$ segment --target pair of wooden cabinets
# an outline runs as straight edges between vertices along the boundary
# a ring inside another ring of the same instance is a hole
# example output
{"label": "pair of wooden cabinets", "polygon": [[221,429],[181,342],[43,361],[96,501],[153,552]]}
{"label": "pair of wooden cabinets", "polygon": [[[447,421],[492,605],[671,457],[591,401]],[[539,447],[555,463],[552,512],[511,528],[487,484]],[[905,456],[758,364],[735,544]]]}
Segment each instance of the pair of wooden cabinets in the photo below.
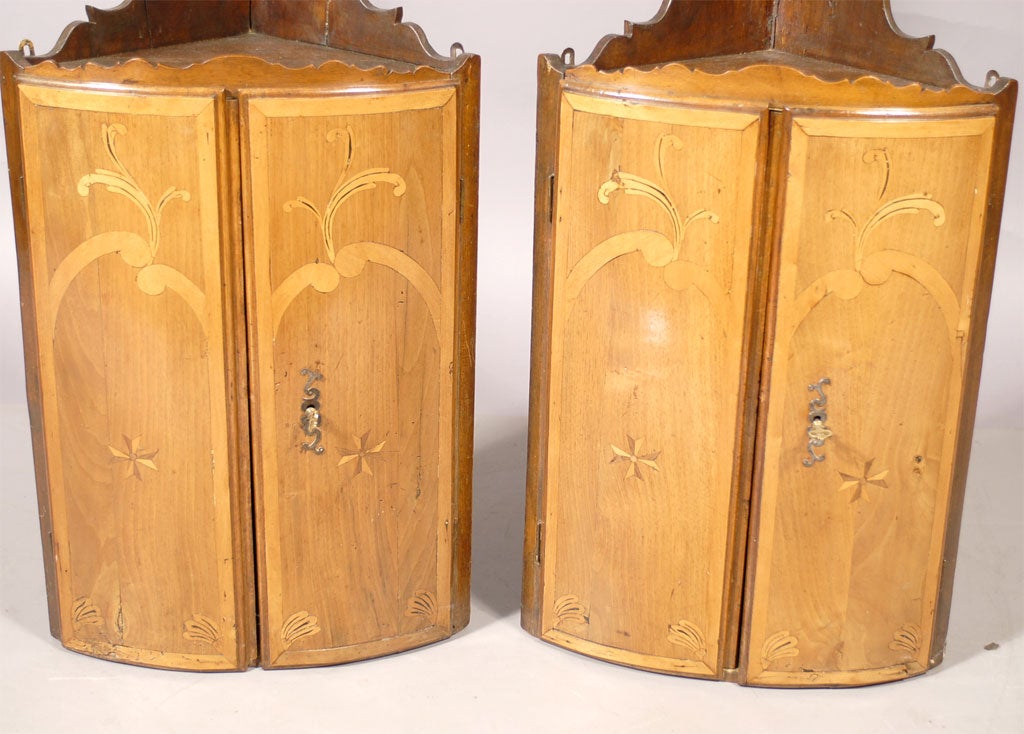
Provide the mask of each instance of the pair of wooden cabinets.
{"label": "pair of wooden cabinets", "polygon": [[[534,634],[577,651],[642,668],[763,685],[856,685],[915,675],[939,661],[943,645],[1016,88],[1003,78],[982,89],[965,85],[948,58],[894,31],[885,1],[666,2],[656,21],[604,41],[586,64],[542,56],[540,71],[536,287],[524,623]],[[435,54],[418,29],[359,0],[132,1],[71,28],[47,57],[10,53],[0,58],[21,272],[29,390],[53,632],[71,649],[126,662],[202,670],[325,664],[382,654],[444,638],[468,622],[479,59]]]}
{"label": "pair of wooden cabinets", "polygon": [[605,40],[583,66],[555,56],[541,58],[534,347],[523,620],[525,628],[549,641],[589,655],[651,670],[770,686],[859,685],[915,675],[940,661],[943,649],[1016,91],[1013,81],[993,78],[985,90],[966,85],[948,58],[895,31],[884,3],[783,3],[666,2],[656,21]]}
{"label": "pair of wooden cabinets", "polygon": [[72,650],[143,665],[205,670],[335,663],[400,650],[446,637],[467,624],[479,59],[457,52],[447,59],[430,51],[419,30],[356,0],[297,5],[281,2],[131,2],[71,28],[47,57],[3,56],[3,90],[19,245],[30,396],[53,632]]}

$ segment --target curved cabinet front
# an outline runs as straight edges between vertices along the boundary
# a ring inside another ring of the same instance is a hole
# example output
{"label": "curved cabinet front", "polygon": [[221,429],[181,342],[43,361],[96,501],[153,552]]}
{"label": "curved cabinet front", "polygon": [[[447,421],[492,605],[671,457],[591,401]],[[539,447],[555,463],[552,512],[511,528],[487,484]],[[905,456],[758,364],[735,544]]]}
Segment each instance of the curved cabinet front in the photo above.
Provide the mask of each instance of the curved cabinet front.
{"label": "curved cabinet front", "polygon": [[748,630],[747,681],[761,685],[856,685],[908,677],[930,667],[953,473],[963,399],[967,349],[988,192],[994,128],[991,108],[980,107],[932,115],[836,118],[795,115],[787,132],[791,142],[782,229],[773,352],[766,377],[771,387],[765,409],[766,433],[781,440],[765,442]]}
{"label": "curved cabinet front", "polygon": [[399,92],[301,96],[245,94],[241,99],[248,222],[249,313],[251,322],[254,430],[262,450],[255,459],[262,647],[267,668],[342,662],[408,649],[452,634],[453,431],[458,197],[456,88],[449,86]]}
{"label": "curved cabinet front", "polygon": [[739,453],[749,275],[754,264],[751,250],[762,153],[762,115],[757,112],[690,109],[567,92],[561,93],[560,152],[555,198],[550,373],[550,418],[544,434],[548,471],[543,513],[541,633],[546,640],[594,656],[651,670],[720,678],[731,654],[728,633],[738,607],[733,536],[738,471],[734,456]]}
{"label": "curved cabinet front", "polygon": [[230,327],[222,254],[233,249],[221,236],[222,201],[231,199],[219,186],[225,104],[221,94],[153,94],[134,88],[128,93],[83,91],[21,83],[19,90],[27,207],[31,217],[29,253],[38,348],[38,372],[61,640],[68,648],[99,657],[151,666],[205,670],[245,668],[248,663],[246,632],[251,627],[247,593],[248,497],[238,493],[237,417],[232,395],[234,348]]}

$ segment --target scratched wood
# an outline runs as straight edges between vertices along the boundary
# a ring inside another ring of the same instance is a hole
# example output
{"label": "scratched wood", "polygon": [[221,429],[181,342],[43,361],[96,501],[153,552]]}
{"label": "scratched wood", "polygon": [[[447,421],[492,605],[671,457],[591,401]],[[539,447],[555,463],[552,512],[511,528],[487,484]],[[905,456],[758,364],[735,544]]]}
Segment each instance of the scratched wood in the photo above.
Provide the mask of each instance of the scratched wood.
{"label": "scratched wood", "polygon": [[[380,95],[243,97],[244,162],[249,212],[249,307],[253,338],[254,418],[264,449],[255,457],[264,666],[279,667],[340,662],[404,649],[450,636],[451,628],[455,278],[457,198],[455,90],[451,87]],[[316,400],[317,425],[302,422],[309,399]]]}
{"label": "scratched wood", "polygon": [[[964,385],[964,368],[984,224],[994,126],[991,107],[939,117],[836,119],[793,116],[782,232],[774,344],[766,378],[770,382],[764,448],[760,519],[752,537],[756,551],[748,629],[747,677],[754,684],[791,686],[864,684],[905,677],[930,668],[930,643],[934,622]],[[824,379],[824,445],[808,447],[810,401],[822,396],[808,386]]]}
{"label": "scratched wood", "polygon": [[742,361],[759,152],[760,114],[676,109],[567,93],[562,98],[560,176],[556,202],[551,417],[546,445],[550,470],[544,532],[542,636],[572,649],[647,668],[710,677],[720,676],[725,653],[723,614],[730,592],[737,425],[744,375]]}
{"label": "scratched wood", "polygon": [[234,378],[234,345],[226,342],[221,252],[233,249],[228,234],[221,235],[218,136],[224,134],[223,101],[219,95],[106,94],[21,85],[20,101],[39,361],[62,641],[67,647],[96,656],[145,665],[213,670],[246,667],[244,591],[247,495],[231,475],[239,459],[232,443],[237,431],[229,386]]}

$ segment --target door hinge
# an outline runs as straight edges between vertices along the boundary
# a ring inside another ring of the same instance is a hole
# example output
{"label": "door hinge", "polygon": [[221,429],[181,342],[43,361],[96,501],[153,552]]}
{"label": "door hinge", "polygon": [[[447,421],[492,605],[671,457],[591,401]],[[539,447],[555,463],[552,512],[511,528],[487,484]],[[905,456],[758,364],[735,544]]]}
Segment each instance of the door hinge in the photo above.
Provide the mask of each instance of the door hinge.
{"label": "door hinge", "polygon": [[543,558],[543,522],[537,522],[536,529],[535,561],[537,565],[541,565]]}
{"label": "door hinge", "polygon": [[555,174],[550,174],[548,181],[548,203],[549,223],[553,223],[555,187]]}

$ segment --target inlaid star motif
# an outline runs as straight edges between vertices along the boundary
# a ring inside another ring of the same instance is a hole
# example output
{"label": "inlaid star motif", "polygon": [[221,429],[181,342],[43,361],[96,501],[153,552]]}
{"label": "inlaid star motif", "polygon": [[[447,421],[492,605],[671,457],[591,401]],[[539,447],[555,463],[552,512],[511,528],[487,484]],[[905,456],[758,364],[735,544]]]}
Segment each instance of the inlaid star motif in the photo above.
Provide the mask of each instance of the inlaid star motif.
{"label": "inlaid star motif", "polygon": [[353,461],[357,461],[357,469],[354,476],[365,473],[370,476],[374,476],[368,459],[372,455],[380,453],[385,445],[386,440],[379,443],[371,447],[368,446],[369,437],[371,432],[369,430],[360,437],[353,436],[353,440],[357,448],[343,451],[341,460],[337,463],[339,467],[349,463]]}
{"label": "inlaid star motif", "polygon": [[613,444],[611,446],[614,455],[610,463],[614,464],[622,462],[629,462],[625,477],[626,479],[633,478],[645,481],[642,472],[642,467],[646,466],[654,471],[660,471],[656,461],[660,455],[661,451],[656,451],[646,454],[641,454],[642,439],[635,439],[627,435],[628,450],[621,449]]}
{"label": "inlaid star motif", "polygon": [[107,446],[114,462],[125,462],[126,466],[125,478],[134,476],[137,480],[142,481],[140,467],[145,467],[155,471],[159,471],[153,460],[160,449],[149,451],[141,448],[141,436],[130,439],[126,436],[123,436],[126,448],[123,452],[112,445]]}
{"label": "inlaid star motif", "polygon": [[869,486],[888,488],[884,480],[890,470],[885,470],[872,474],[872,466],[874,458],[866,462],[862,476],[854,476],[839,472],[843,482],[839,488],[840,492],[850,489],[855,489],[849,502],[853,503],[862,497],[867,501],[871,501],[866,491]]}

